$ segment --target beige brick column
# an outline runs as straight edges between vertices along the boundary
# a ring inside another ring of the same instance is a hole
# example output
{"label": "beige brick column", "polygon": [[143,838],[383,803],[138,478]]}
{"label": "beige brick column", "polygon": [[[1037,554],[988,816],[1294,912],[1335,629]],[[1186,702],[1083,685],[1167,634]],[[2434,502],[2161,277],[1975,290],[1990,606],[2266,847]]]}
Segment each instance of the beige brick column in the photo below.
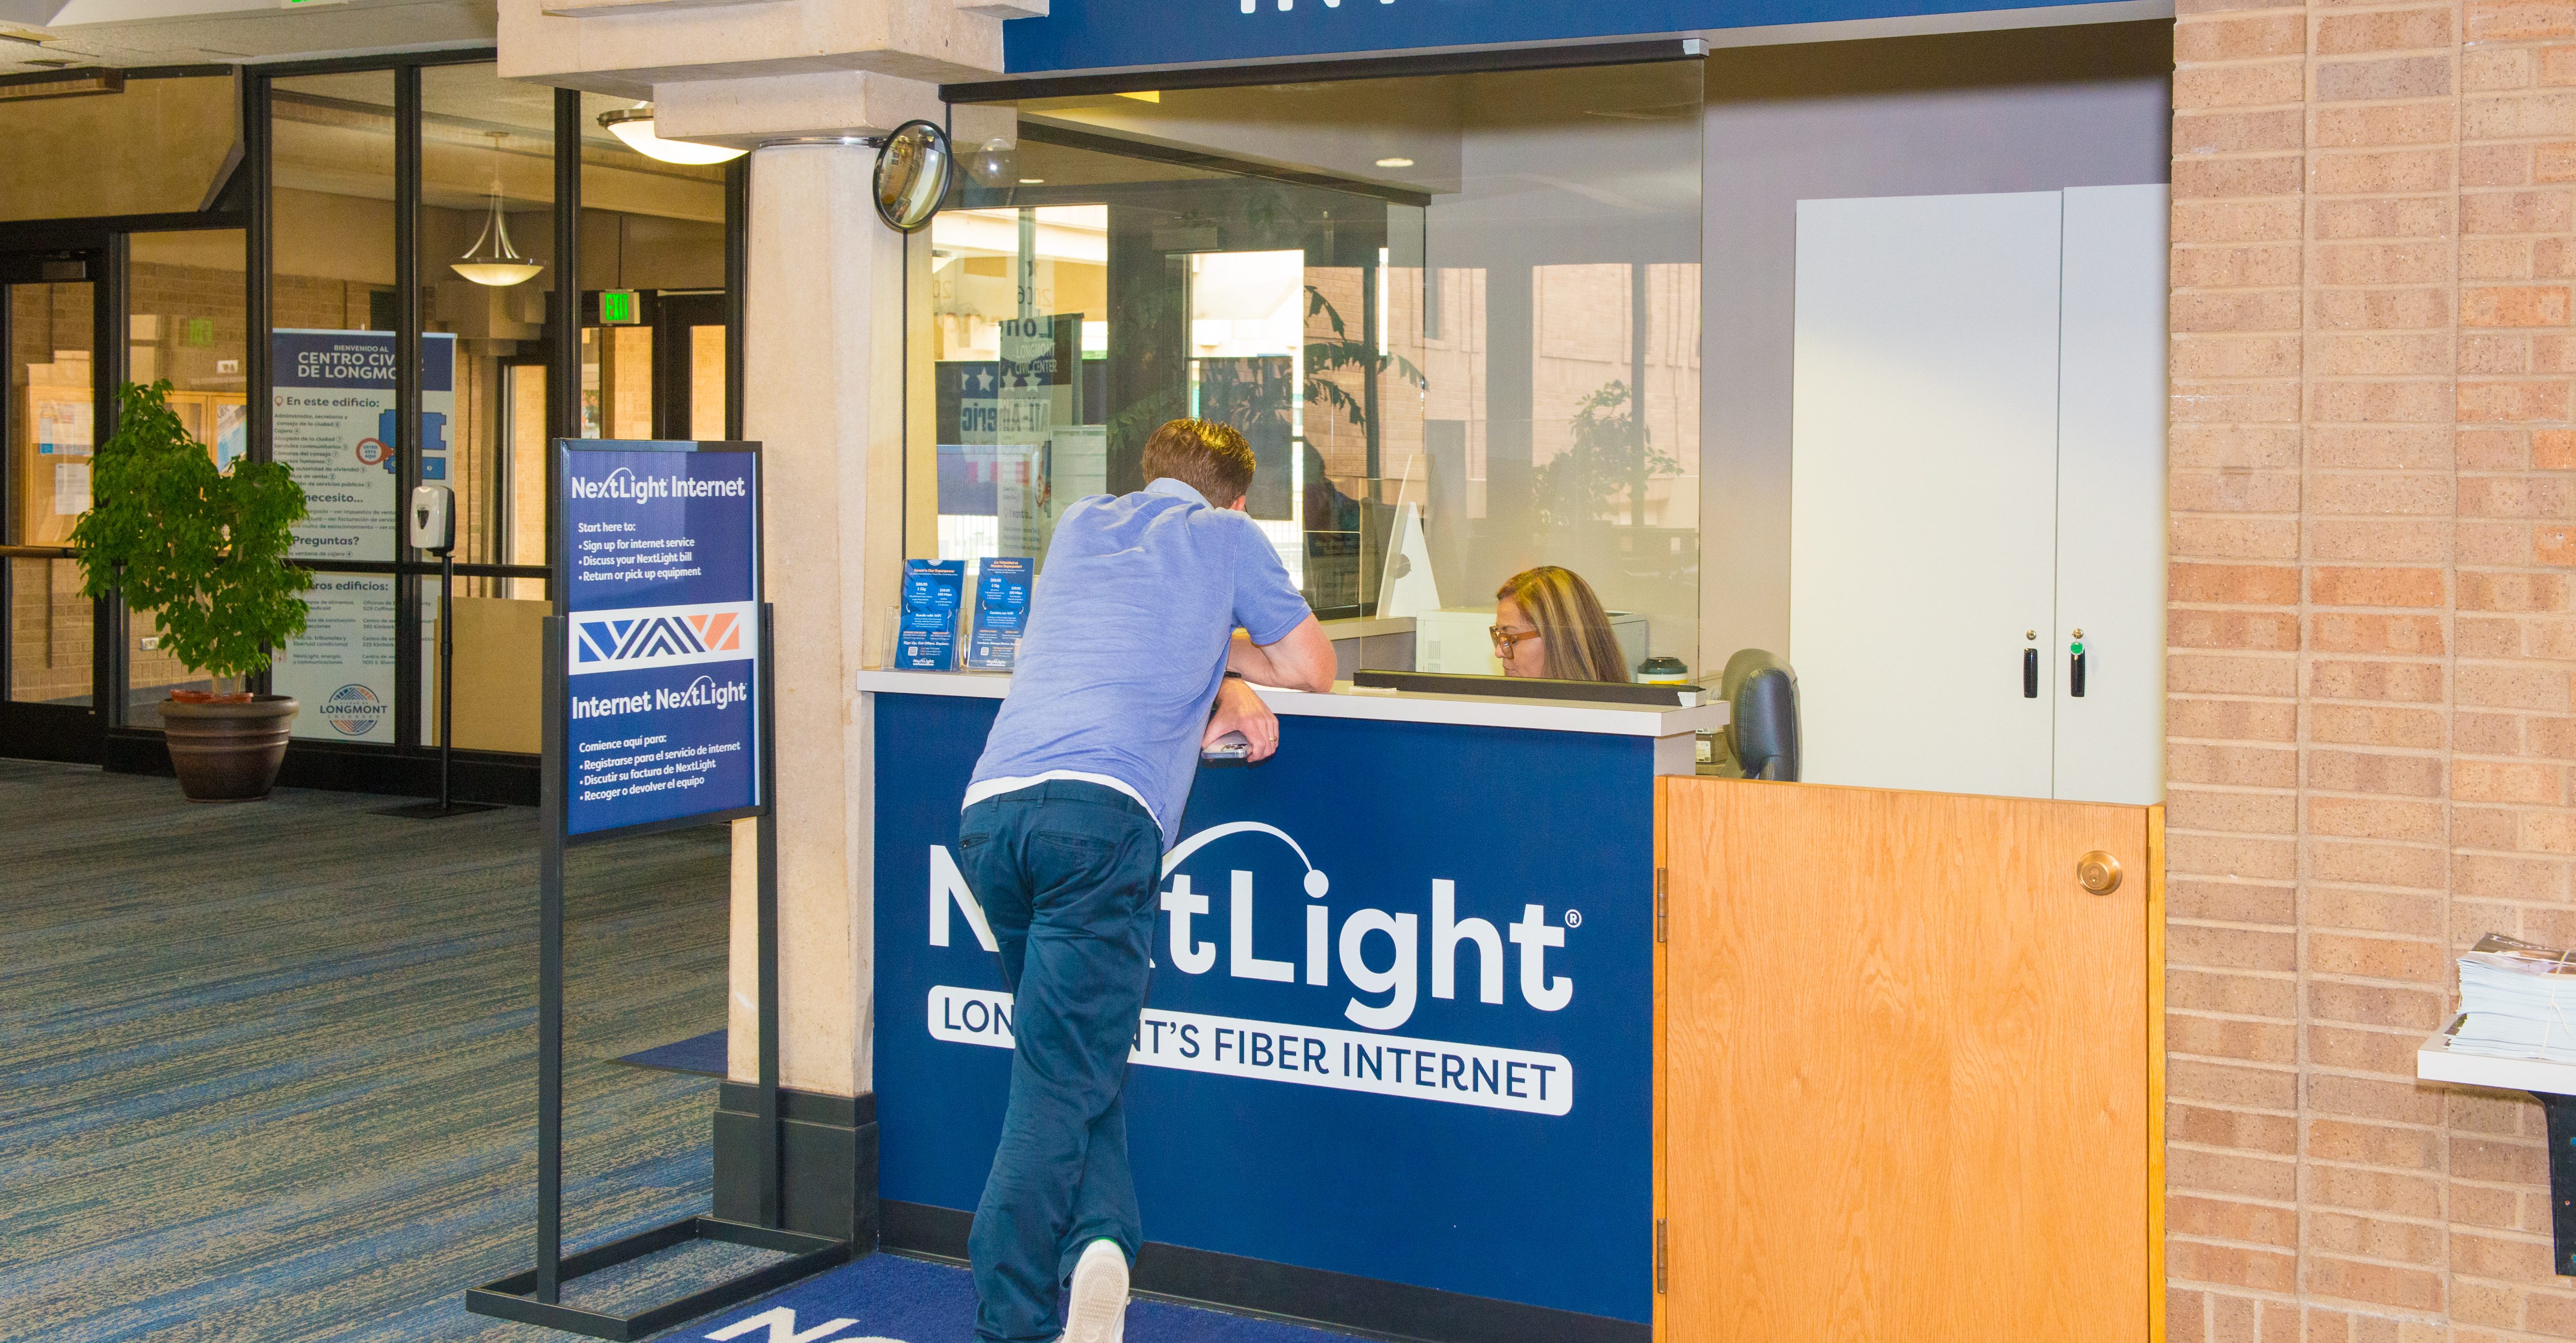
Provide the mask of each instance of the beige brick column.
{"label": "beige brick column", "polygon": [[2238,7],[2188,0],[2177,25],[2172,472],[2169,1327],[2172,1340],[2497,1342],[2576,1337],[2576,1281],[2550,1273],[2545,1155],[2538,1107],[2526,1097],[2417,1084],[2412,1053],[2454,1006],[2452,956],[2487,930],[2576,944],[2567,760],[2576,759],[2576,637],[2567,578],[2576,561],[2570,281],[2576,268],[2576,2]]}
{"label": "beige brick column", "polygon": [[2306,13],[2301,9],[2207,10],[2196,5],[2177,22],[2175,78],[2169,621],[2168,1229],[2169,1337],[2197,1341],[2216,1329],[2248,1338],[2265,1304],[2297,1293],[2297,783],[2301,423],[2302,419]]}

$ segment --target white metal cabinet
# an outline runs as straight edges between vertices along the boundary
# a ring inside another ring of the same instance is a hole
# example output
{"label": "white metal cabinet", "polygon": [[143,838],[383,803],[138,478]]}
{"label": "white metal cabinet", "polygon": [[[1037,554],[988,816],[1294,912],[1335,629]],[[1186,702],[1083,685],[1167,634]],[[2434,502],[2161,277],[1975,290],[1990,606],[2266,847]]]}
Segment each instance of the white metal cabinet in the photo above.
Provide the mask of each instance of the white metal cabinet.
{"label": "white metal cabinet", "polygon": [[[1795,348],[1790,658],[1800,677],[1806,780],[1882,787],[2139,803],[2161,800],[2164,551],[2165,187],[2140,186],[2013,194],[1808,201],[1799,203]],[[2084,629],[2086,695],[2072,696],[2070,650]],[[2036,655],[2035,694],[2025,694],[2024,661]]]}

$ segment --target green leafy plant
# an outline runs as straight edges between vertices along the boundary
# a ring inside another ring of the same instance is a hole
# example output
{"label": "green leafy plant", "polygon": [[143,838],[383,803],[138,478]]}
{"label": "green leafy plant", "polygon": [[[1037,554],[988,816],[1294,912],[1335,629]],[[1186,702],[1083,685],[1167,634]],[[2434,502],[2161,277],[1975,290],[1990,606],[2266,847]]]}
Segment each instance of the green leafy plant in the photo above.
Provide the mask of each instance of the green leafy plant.
{"label": "green leafy plant", "polygon": [[206,447],[189,435],[167,403],[170,383],[121,386],[117,428],[93,456],[93,506],[76,524],[71,539],[89,597],[121,591],[128,608],[156,614],[165,648],[185,666],[218,679],[218,688],[268,667],[274,646],[305,631],[312,574],[285,562],[294,524],[307,516],[305,498],[286,465],[238,459],[228,471],[218,472]]}
{"label": "green leafy plant", "polygon": [[1369,419],[1362,403],[1340,384],[1322,375],[1352,370],[1371,378],[1391,371],[1418,389],[1428,386],[1424,372],[1400,355],[1375,350],[1366,340],[1349,337],[1343,317],[1314,285],[1305,286],[1307,317],[1324,316],[1333,338],[1308,341],[1305,356],[1307,379],[1304,395],[1308,403],[1321,403],[1341,410],[1353,424],[1366,428]]}
{"label": "green leafy plant", "polygon": [[1609,517],[1623,496],[1630,502],[1632,525],[1643,525],[1646,491],[1652,479],[1680,475],[1682,463],[1670,453],[1652,444],[1638,420],[1630,389],[1623,380],[1604,383],[1580,403],[1570,421],[1570,446],[1534,472],[1535,491],[1543,520],[1556,526]]}

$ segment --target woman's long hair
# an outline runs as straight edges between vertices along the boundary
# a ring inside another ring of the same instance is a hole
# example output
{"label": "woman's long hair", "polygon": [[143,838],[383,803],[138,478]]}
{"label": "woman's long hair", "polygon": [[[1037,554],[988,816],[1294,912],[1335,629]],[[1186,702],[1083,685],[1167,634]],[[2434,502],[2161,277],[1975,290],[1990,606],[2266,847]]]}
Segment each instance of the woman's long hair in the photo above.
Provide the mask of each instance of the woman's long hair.
{"label": "woman's long hair", "polygon": [[1545,673],[1548,678],[1606,682],[1626,682],[1632,679],[1601,603],[1586,581],[1562,566],[1546,565],[1521,572],[1502,585],[1495,596],[1512,599],[1540,634],[1545,655]]}

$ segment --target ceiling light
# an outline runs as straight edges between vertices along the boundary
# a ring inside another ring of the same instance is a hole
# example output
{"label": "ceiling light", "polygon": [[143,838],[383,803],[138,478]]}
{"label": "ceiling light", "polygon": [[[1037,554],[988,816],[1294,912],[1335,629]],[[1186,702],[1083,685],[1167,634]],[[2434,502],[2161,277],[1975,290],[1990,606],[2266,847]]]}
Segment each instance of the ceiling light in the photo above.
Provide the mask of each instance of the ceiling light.
{"label": "ceiling light", "polygon": [[501,171],[501,148],[507,132],[493,131],[494,169],[489,215],[483,232],[462,259],[451,264],[451,269],[467,280],[492,287],[509,287],[525,282],[540,273],[544,266],[517,255],[508,237],[503,202]]}
{"label": "ceiling light", "polygon": [[1375,161],[1375,166],[1383,168],[1409,168],[1415,166],[1415,161],[1410,158],[1397,156],[1382,158]]}
{"label": "ceiling light", "polygon": [[631,149],[660,161],[686,165],[708,165],[726,162],[741,156],[748,151],[659,137],[655,132],[655,111],[649,100],[625,109],[616,109],[601,114],[596,120]]}
{"label": "ceiling light", "polygon": [[1160,91],[1131,91],[1119,93],[1117,96],[1144,102],[1159,104],[1162,95]]}
{"label": "ceiling light", "polygon": [[1018,179],[1019,184],[1026,185],[1034,185],[1043,184],[1046,179],[1039,177],[1023,177]]}

